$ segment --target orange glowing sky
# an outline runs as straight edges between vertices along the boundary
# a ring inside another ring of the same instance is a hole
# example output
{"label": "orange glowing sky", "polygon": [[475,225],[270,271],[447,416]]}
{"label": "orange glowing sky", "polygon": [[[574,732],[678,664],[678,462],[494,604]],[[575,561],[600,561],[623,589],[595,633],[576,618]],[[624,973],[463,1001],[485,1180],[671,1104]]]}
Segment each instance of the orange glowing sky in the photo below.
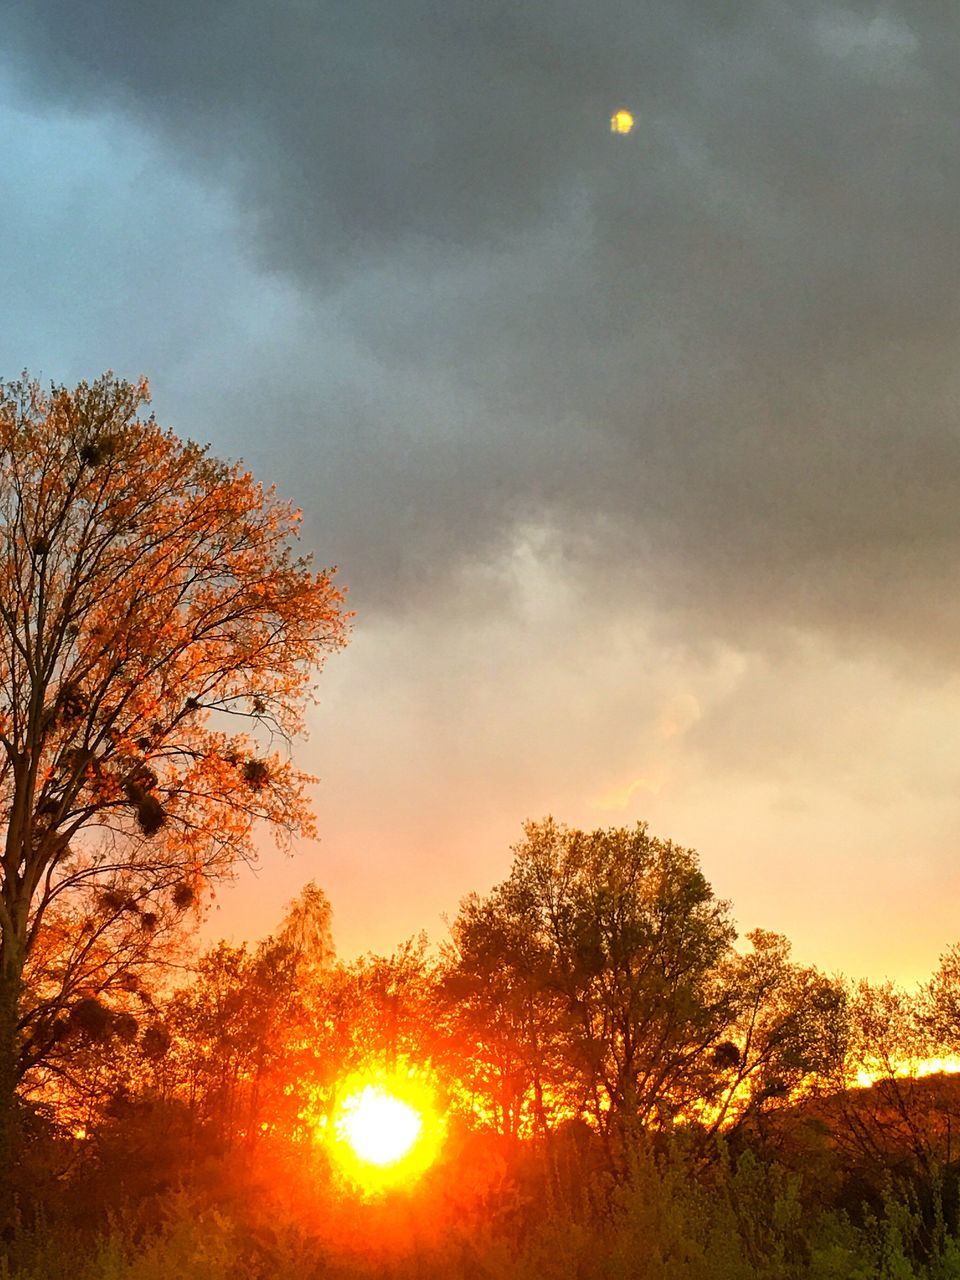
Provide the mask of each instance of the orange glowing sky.
{"label": "orange glowing sky", "polygon": [[[852,661],[799,647],[776,664],[722,649],[698,664],[617,638],[609,647],[584,623],[579,641],[590,658],[570,669],[555,652],[562,604],[552,611],[541,597],[525,632],[512,640],[528,657],[509,680],[490,670],[457,623],[430,652],[438,687],[423,689],[416,664],[426,638],[414,627],[401,637],[409,663],[396,660],[397,634],[381,640],[360,628],[353,645],[329,666],[307,761],[323,776],[316,793],[323,841],[286,860],[268,852],[256,877],[245,869],[236,884],[222,891],[207,929],[246,937],[260,932],[309,877],[318,878],[333,902],[335,936],[341,955],[386,949],[423,928],[438,941],[464,892],[486,889],[506,872],[522,818],[550,813],[587,827],[649,820],[654,831],[696,847],[717,894],[730,899],[742,932],[759,924],[788,934],[799,959],[853,975],[913,982],[933,970],[939,953],[955,940],[960,861],[954,853],[958,811],[954,774],[960,755],[960,682],[913,691],[878,663]],[[444,703],[452,672],[462,695],[454,718]],[[631,671],[650,672],[660,689],[630,688]]]}
{"label": "orange glowing sky", "polygon": [[[300,760],[322,778],[316,797],[322,843],[286,863],[271,854],[220,894],[205,935],[262,936],[309,878],[330,895],[341,954],[385,950],[424,927],[435,940],[463,894],[503,878],[522,820],[546,815],[584,826],[648,820],[653,831],[699,849],[707,876],[741,923],[786,932],[799,959],[862,976],[920,979],[960,934],[960,636],[956,309],[960,26],[937,5],[704,5],[701,0],[548,0],[492,15],[474,0],[356,0],[343,5],[247,5],[241,22],[202,0],[159,22],[156,4],[6,4],[0,74],[0,162],[7,177],[0,262],[8,324],[0,332],[0,372],[76,382],[111,367],[124,377],[150,376],[159,421],[237,458],[304,508],[304,547],[340,569],[358,616],[353,644],[330,662]],[[609,130],[619,108],[634,116],[629,136]]]}

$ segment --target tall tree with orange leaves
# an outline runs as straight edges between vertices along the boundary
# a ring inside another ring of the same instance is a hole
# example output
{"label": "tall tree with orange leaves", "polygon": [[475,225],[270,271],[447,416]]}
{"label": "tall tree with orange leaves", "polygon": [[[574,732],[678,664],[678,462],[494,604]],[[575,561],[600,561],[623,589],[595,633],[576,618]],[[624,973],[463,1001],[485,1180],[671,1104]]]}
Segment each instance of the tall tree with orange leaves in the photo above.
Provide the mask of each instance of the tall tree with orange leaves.
{"label": "tall tree with orange leaves", "polygon": [[[15,1139],[17,1080],[35,1056],[24,973],[48,921],[64,919],[64,906],[93,892],[127,903],[145,929],[195,898],[239,859],[252,857],[254,824],[262,820],[282,839],[313,832],[303,775],[288,757],[289,744],[303,729],[304,710],[323,658],[346,642],[342,591],[292,550],[300,515],[238,466],[224,463],[140,415],[149,390],[106,374],[93,383],[45,391],[27,379],[0,385],[0,1082],[0,1164],[8,1166]],[[88,986],[72,994],[87,1001],[98,995],[95,965]],[[43,992],[46,1026],[57,992]]]}

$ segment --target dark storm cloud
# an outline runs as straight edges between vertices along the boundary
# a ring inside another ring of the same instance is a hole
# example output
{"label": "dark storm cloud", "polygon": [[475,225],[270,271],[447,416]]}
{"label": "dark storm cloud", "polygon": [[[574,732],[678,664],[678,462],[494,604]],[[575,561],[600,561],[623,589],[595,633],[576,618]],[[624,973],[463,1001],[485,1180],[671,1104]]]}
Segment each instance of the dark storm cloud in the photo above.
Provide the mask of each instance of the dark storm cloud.
{"label": "dark storm cloud", "polygon": [[206,163],[240,170],[278,258],[287,256],[296,269],[331,270],[350,244],[364,252],[414,235],[452,244],[497,242],[508,231],[550,215],[553,197],[570,178],[588,177],[605,163],[595,144],[614,100],[625,91],[683,96],[674,78],[687,72],[687,38],[672,41],[682,59],[661,67],[662,43],[678,25],[659,16],[648,22],[638,8],[629,4],[528,6],[460,3],[238,4],[134,4],[89,2],[10,6],[4,27],[27,59],[36,92],[83,106],[111,97],[171,131]]}
{"label": "dark storm cloud", "polygon": [[[470,556],[488,556],[518,520],[551,522],[599,590],[645,591],[696,624],[735,633],[762,620],[890,637],[932,652],[951,652],[959,614],[951,587],[960,544],[956,373],[960,90],[957,29],[930,6],[665,2],[499,4],[468,0],[333,4],[42,3],[3,6],[8,65],[32,96],[80,111],[123,110],[163,137],[180,162],[229,191],[246,214],[256,261],[295,279],[318,313],[334,318],[360,354],[367,379],[320,403],[307,368],[296,371],[286,423],[326,420],[327,436],[300,439],[297,468],[314,456],[329,478],[317,500],[330,529],[349,530],[344,565],[358,573],[369,602],[392,602]],[[605,134],[607,115],[622,103],[637,113],[638,129],[626,140]],[[267,420],[277,388],[238,391],[252,422]]]}

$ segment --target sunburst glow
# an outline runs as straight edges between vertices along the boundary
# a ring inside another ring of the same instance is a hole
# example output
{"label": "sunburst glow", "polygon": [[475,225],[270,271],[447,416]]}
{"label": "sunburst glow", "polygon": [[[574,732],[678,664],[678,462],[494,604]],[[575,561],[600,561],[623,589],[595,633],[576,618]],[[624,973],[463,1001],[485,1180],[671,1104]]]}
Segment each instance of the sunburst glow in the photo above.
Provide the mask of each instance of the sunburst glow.
{"label": "sunburst glow", "polygon": [[436,1159],[445,1126],[429,1082],[414,1071],[358,1073],[340,1083],[339,1098],[325,1139],[336,1163],[349,1180],[364,1191],[379,1191],[391,1186],[410,1184]]}
{"label": "sunburst glow", "polygon": [[417,1140],[423,1127],[423,1118],[412,1106],[387,1092],[380,1086],[368,1085],[343,1101],[338,1130],[360,1159],[377,1166],[386,1166],[394,1163],[406,1155]]}

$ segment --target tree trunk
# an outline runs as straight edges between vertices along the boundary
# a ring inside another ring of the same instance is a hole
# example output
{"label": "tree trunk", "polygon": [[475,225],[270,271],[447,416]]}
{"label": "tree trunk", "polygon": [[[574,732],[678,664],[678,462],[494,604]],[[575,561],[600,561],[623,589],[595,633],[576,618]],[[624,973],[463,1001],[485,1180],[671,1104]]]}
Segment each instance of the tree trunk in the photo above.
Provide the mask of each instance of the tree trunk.
{"label": "tree trunk", "polygon": [[20,1141],[20,1118],[17,1091],[19,1080],[19,1017],[24,959],[24,951],[18,940],[5,930],[0,938],[0,1231],[6,1231],[12,1224],[15,1210],[14,1199],[16,1189],[15,1168],[18,1161]]}

